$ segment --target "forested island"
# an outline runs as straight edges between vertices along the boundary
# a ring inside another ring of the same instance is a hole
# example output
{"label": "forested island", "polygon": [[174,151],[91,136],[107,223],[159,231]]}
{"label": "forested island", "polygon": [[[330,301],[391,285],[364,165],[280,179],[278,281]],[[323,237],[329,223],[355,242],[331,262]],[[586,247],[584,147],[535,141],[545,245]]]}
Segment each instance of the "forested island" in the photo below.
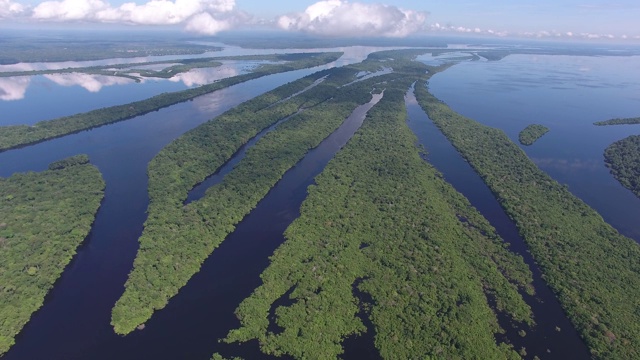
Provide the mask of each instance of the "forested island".
{"label": "forested island", "polygon": [[603,121],[599,121],[594,123],[594,125],[598,126],[617,125],[629,125],[640,124],[640,117],[634,117],[632,118],[616,118]]}
{"label": "forested island", "polygon": [[[126,291],[113,309],[112,323],[117,333],[129,333],[152,316],[153,312],[164,307],[168,301],[200,267],[207,257],[282,176],[291,167],[339,126],[357,106],[370,100],[374,83],[394,79],[383,76],[353,83],[360,71],[380,68],[384,65],[376,60],[358,65],[321,71],[281,87],[249,101],[185,134],[161,151],[149,164],[149,192],[151,201],[144,233],[140,239],[141,247],[126,285]],[[208,190],[205,198],[183,206],[189,190],[221,166],[245,143],[265,128],[287,116],[292,117],[263,138],[247,152],[245,159],[224,179],[223,183]],[[326,78],[320,84],[300,94],[299,92],[321,78]],[[155,279],[149,287],[148,279]],[[162,255],[163,261],[156,261]]]}
{"label": "forested island", "polygon": [[549,131],[548,127],[538,124],[529,125],[519,133],[519,142],[523,145],[530,146]]}
{"label": "forested island", "polygon": [[99,41],[90,38],[80,39],[68,35],[57,38],[47,37],[34,37],[25,42],[23,38],[6,31],[3,35],[3,50],[0,56],[0,65],[4,65],[20,63],[39,62],[84,61],[119,58],[128,58],[154,56],[201,54],[210,51],[218,51],[220,47],[189,43],[175,39],[163,39],[134,36],[127,34],[122,38]]}
{"label": "forested island", "polygon": [[[347,337],[364,332],[375,333],[375,346],[383,358],[519,358],[518,354],[509,344],[497,342],[494,335],[502,331],[496,319],[496,312],[505,312],[511,320],[531,322],[530,311],[518,291],[527,288],[531,275],[521,258],[509,252],[486,220],[429,165],[420,158],[420,149],[414,146],[416,139],[406,125],[404,94],[414,81],[422,77],[427,67],[418,63],[406,64],[397,61],[393,63],[395,79],[378,85],[384,88],[384,97],[369,113],[361,128],[318,177],[302,207],[300,216],[286,231],[286,241],[272,256],[270,265],[261,276],[264,283],[236,310],[242,326],[230,332],[226,342],[258,340],[263,352],[274,355],[289,355],[298,359],[311,357],[336,358],[343,352],[342,342]],[[372,328],[365,327],[361,316],[371,319]],[[496,299],[497,309],[489,305],[489,297]]]}
{"label": "forested island", "polygon": [[601,359],[627,359],[640,357],[640,315],[637,301],[640,297],[640,246],[632,240],[621,235],[603,220],[601,216],[535,165],[517,145],[510,141],[504,132],[481,124],[456,113],[428,92],[425,84],[421,83],[416,89],[416,97],[429,116],[488,185],[505,210],[514,221],[540,267],[548,284],[552,288],[566,312],[587,344],[594,358]]}
{"label": "forested island", "polygon": [[632,191],[636,196],[640,197],[640,136],[633,135],[615,142],[605,149],[604,156],[606,166],[610,169],[613,176],[626,188]]}
{"label": "forested island", "polygon": [[[190,100],[196,97],[243,82],[272,74],[322,65],[336,60],[343,54],[339,53],[310,53],[306,54],[298,54],[290,61],[279,64],[268,64],[262,65],[249,73],[232,77],[191,89],[176,92],[160,94],[147,99],[122,105],[118,105],[46,121],[40,121],[32,126],[18,125],[0,127],[0,151],[35,143],[108,124],[133,118],[171,105]],[[290,60],[293,56],[286,55],[279,55],[284,60]]]}
{"label": "forested island", "polygon": [[0,356],[14,344],[14,338],[29,320],[32,314],[42,306],[45,296],[62,273],[65,267],[75,254],[76,249],[88,234],[103,196],[104,183],[97,168],[89,164],[87,155],[80,155],[53,163],[49,166],[49,170],[41,172],[18,173],[8,178],[0,178],[0,325]]}

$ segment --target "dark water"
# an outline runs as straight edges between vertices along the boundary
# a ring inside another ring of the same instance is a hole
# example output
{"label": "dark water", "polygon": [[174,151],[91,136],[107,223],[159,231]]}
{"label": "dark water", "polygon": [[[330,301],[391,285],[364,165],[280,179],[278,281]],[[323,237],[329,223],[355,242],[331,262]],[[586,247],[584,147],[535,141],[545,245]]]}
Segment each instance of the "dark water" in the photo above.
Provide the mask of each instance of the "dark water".
{"label": "dark water", "polygon": [[4,359],[46,359],[93,358],[86,352],[110,339],[119,340],[109,325],[111,308],[122,292],[125,281],[136,253],[148,203],[146,165],[160,149],[184,132],[240,103],[285,83],[306,75],[315,70],[301,70],[257,79],[151,113],[136,118],[23,148],[0,153],[0,176],[8,176],[15,172],[44,170],[50,162],[79,153],[87,153],[102,173],[106,182],[105,197],[91,233],[48,296],[43,307],[35,313],[18,338],[15,346],[5,355]]}
{"label": "dark water", "polygon": [[[242,298],[246,297],[257,284],[259,274],[266,265],[268,256],[281,240],[263,242],[271,247],[261,253],[257,251],[262,244],[236,247],[233,255],[222,252],[225,261],[217,265],[215,278],[219,280],[212,288],[193,284],[196,278],[162,311],[147,323],[147,329],[124,338],[115,335],[109,324],[111,308],[122,292],[124,283],[136,253],[148,203],[146,165],[160,149],[184,132],[242,102],[283,84],[314,72],[317,68],[274,75],[231,87],[196,99],[136,118],[23,148],[0,153],[0,176],[8,176],[15,172],[45,170],[48,163],[77,153],[87,153],[102,172],[106,182],[105,199],[98,213],[92,232],[45,301],[45,305],[35,314],[18,337],[16,345],[5,355],[4,359],[94,359],[159,358],[168,359],[200,357],[204,359],[210,357],[218,337],[224,336],[231,327],[228,322],[220,322],[218,316],[234,319],[233,311]],[[234,237],[250,241],[276,235],[282,238],[282,231],[296,216],[299,205],[306,195],[306,187],[311,180],[357,128],[350,128],[355,120],[350,120],[325,142],[322,146],[287,175],[271,193],[272,203],[293,207],[276,211],[267,204],[267,215],[279,216],[279,220],[267,219],[256,209],[253,222],[240,227]],[[309,173],[306,185],[295,185],[305,171]],[[204,331],[204,319],[216,329]],[[249,270],[255,275],[251,280],[242,274]],[[191,302],[194,298],[201,301],[197,310]],[[279,224],[280,228],[268,232],[268,228]],[[251,351],[252,347],[243,345],[242,351]],[[241,295],[229,296],[240,289]],[[297,204],[290,199],[297,196]],[[241,268],[228,267],[231,263]]]}
{"label": "dark water", "polygon": [[488,62],[464,62],[434,76],[429,85],[431,92],[458,112],[484,124],[504,130],[517,143],[518,132],[531,123],[546,125],[551,130],[534,144],[523,148],[534,162],[556,180],[569,186],[569,190],[599,212],[604,219],[625,235],[640,242],[640,200],[616,181],[604,165],[603,152],[609,144],[633,134],[640,134],[640,126],[620,126],[596,127],[592,122],[609,119],[640,116],[640,57],[604,57],[521,55],[511,55],[500,61]]}
{"label": "dark water", "polygon": [[[507,332],[505,336],[518,352],[524,346],[528,352],[526,358],[537,356],[541,359],[590,359],[588,350],[571,323],[564,313],[558,301],[541,277],[541,273],[528,250],[515,225],[509,218],[484,182],[431,121],[416,101],[412,91],[409,91],[405,97],[409,126],[418,138],[419,143],[425,147],[428,153],[426,160],[442,173],[446,181],[453,185],[456,190],[464,195],[470,202],[488,220],[502,238],[510,244],[510,249],[523,257],[533,273],[533,283],[536,293],[534,297],[522,294],[533,311],[536,324],[532,329],[525,324],[510,324],[504,314],[499,316],[500,324]],[[526,330],[526,336],[522,337],[518,334],[518,330]]]}

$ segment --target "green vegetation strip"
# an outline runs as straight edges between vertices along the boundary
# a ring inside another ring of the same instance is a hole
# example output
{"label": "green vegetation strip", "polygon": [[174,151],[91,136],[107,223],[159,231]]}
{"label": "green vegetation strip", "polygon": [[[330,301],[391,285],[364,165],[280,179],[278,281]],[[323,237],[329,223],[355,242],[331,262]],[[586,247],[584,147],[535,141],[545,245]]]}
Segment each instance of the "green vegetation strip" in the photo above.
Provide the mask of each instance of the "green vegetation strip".
{"label": "green vegetation strip", "polygon": [[49,139],[58,137],[135,117],[166,107],[240,83],[268,75],[322,65],[334,61],[340,57],[342,53],[313,53],[294,61],[283,64],[272,64],[264,65],[249,73],[221,80],[217,82],[186,90],[170,93],[164,93],[148,99],[127,104],[109,107],[47,121],[41,121],[32,126],[23,125],[0,127],[0,151],[43,141]]}
{"label": "green vegetation strip", "polygon": [[[337,358],[343,351],[341,343],[347,336],[368,331],[357,314],[365,308],[375,327],[375,345],[383,358],[407,359],[438,358],[499,359],[520,357],[508,345],[496,343],[495,334],[500,331],[495,314],[488,304],[488,294],[495,298],[501,311],[508,312],[513,320],[530,322],[530,311],[517,290],[531,282],[531,274],[521,258],[509,253],[488,222],[428,164],[421,159],[415,137],[406,124],[404,94],[414,80],[424,75],[424,67],[416,64],[412,76],[399,77],[385,84],[384,97],[369,113],[362,127],[317,178],[301,208],[301,216],[285,231],[286,241],[271,257],[271,263],[261,276],[263,283],[236,311],[242,326],[230,332],[225,342],[258,340],[263,352],[279,356],[287,354],[296,358]],[[291,303],[275,308],[275,324],[270,323],[269,315],[276,303],[288,295],[283,301]],[[368,293],[374,302],[366,304],[357,292]],[[274,332],[271,325],[281,329]]]}
{"label": "green vegetation strip", "polygon": [[512,143],[502,131],[482,125],[456,113],[429,93],[424,84],[415,87],[418,100],[430,117],[480,175],[491,189],[506,211],[515,222],[541,268],[545,279],[558,297],[563,307],[586,342],[595,358],[604,359],[625,359],[640,358],[640,245],[621,235],[607,223],[592,209],[537,167],[516,144]]}
{"label": "green vegetation strip", "polygon": [[640,197],[640,136],[634,135],[615,142],[605,149],[604,155],[606,164],[610,169],[614,177],[625,187],[630,190],[638,197]]}
{"label": "green vegetation strip", "polygon": [[627,125],[640,124],[640,117],[636,117],[634,118],[616,118],[608,120],[596,122],[593,124],[599,126],[616,125]]}
{"label": "green vegetation strip", "polygon": [[[285,62],[305,60],[309,55],[306,53],[294,53],[292,54],[276,54],[232,56],[201,58],[193,58],[134,63],[125,63],[85,67],[71,67],[58,69],[29,70],[0,72],[0,77],[32,76],[37,75],[72,73],[80,73],[130,78],[139,82],[141,77],[170,78],[180,73],[184,72],[197,68],[206,68],[217,67],[223,64],[219,61],[227,60],[234,61],[262,61]],[[161,70],[155,70],[141,69],[140,67],[152,65],[164,65],[162,64],[171,65]]]}
{"label": "green vegetation strip", "polygon": [[45,296],[75,253],[76,249],[88,234],[103,196],[104,183],[99,172],[94,166],[87,164],[89,158],[83,155],[50,164],[50,170],[39,173],[31,173],[16,174],[8,178],[0,178],[0,355],[6,352],[14,343],[14,338],[29,320],[32,313],[42,306]]}
{"label": "green vegetation strip", "polygon": [[208,51],[218,51],[222,48],[206,45],[193,44],[178,39],[166,41],[146,38],[142,39],[132,39],[129,33],[125,39],[117,40],[88,40],[70,39],[66,36],[56,39],[50,37],[40,38],[13,36],[3,32],[2,52],[0,52],[0,65],[22,63],[74,61],[87,61],[118,58],[128,58],[154,56],[181,55],[191,55],[202,54]]}
{"label": "green vegetation strip", "polygon": [[519,133],[519,142],[523,145],[527,146],[531,145],[548,132],[550,130],[548,128],[542,125],[536,124],[529,125]]}
{"label": "green vegetation strip", "polygon": [[[338,86],[352,81],[360,70],[356,68],[323,71],[282,87],[245,103],[215,119],[187,133],[163,149],[150,163],[148,171],[150,203],[144,232],[140,240],[140,248],[127,282],[125,292],[112,311],[112,324],[117,333],[127,334],[149,319],[155,310],[164,308],[170,298],[176,294],[199,269],[202,263],[235,227],[238,222],[255,207],[258,202],[288,169],[338,127],[358,105],[369,101],[373,82],[366,82],[338,90]],[[255,146],[248,150],[245,157],[220,185],[210,188],[204,198],[183,206],[189,190],[221,166],[243,145],[263,129],[285,117],[296,113],[302,107],[307,108],[263,137]],[[330,74],[322,83],[305,92],[274,106],[267,106],[300,91],[327,74]]]}

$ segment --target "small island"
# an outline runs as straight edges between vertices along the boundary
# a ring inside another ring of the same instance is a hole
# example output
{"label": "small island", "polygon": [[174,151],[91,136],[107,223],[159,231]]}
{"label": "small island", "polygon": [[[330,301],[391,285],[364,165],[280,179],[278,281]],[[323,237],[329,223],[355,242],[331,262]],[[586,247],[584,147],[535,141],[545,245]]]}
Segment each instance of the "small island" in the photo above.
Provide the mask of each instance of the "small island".
{"label": "small island", "polygon": [[616,118],[603,121],[596,122],[593,124],[597,126],[618,125],[629,125],[640,124],[640,117],[636,117],[632,118]]}
{"label": "small island", "polygon": [[610,170],[615,179],[619,181],[624,187],[632,191],[636,196],[640,197],[640,135],[633,135],[615,142],[605,149],[604,156],[606,165]]}
{"label": "small island", "polygon": [[546,127],[539,124],[532,124],[523,129],[519,134],[519,142],[523,145],[530,146],[550,130]]}

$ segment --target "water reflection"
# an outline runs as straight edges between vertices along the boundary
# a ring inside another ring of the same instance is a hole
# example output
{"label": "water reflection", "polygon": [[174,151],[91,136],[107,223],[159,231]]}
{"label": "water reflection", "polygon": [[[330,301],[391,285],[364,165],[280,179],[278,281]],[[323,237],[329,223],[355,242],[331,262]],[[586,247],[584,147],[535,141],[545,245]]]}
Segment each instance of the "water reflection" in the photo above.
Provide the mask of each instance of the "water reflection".
{"label": "water reflection", "polygon": [[0,100],[8,101],[19,100],[24,98],[27,88],[29,85],[31,77],[11,77],[9,78],[0,78]]}
{"label": "water reflection", "polygon": [[126,78],[120,77],[79,73],[66,73],[64,74],[54,74],[42,75],[46,78],[58,85],[67,87],[72,86],[80,86],[90,92],[98,92],[105,86],[129,84],[133,83],[134,80]]}

